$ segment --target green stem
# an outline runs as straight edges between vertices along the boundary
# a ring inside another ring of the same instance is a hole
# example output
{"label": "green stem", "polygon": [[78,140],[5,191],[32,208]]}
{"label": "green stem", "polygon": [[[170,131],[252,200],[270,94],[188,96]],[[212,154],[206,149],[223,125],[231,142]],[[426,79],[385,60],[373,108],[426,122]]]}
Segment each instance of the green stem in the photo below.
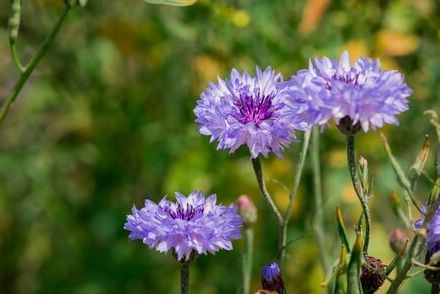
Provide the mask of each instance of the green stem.
{"label": "green stem", "polygon": [[319,130],[315,125],[312,134],[311,157],[313,173],[314,199],[315,212],[313,216],[313,222],[312,226],[318,246],[320,258],[323,270],[325,276],[330,268],[329,264],[329,260],[327,254],[328,250],[325,243],[325,239],[322,203],[322,184],[320,163]]}
{"label": "green stem", "polygon": [[347,135],[347,159],[352,182],[356,194],[361,204],[366,225],[364,243],[363,249],[364,253],[367,253],[368,249],[370,232],[371,228],[371,219],[368,207],[366,195],[363,195],[363,193],[358,176],[357,172],[357,168],[355,156],[355,139],[354,135]]}
{"label": "green stem", "polygon": [[10,95],[6,99],[6,101],[2,105],[0,109],[0,123],[3,121],[8,111],[12,104],[15,100],[33,71],[38,64],[41,59],[47,52],[54,40],[71,8],[71,6],[67,5],[52,30],[46,38],[42,43],[36,53],[30,61],[28,65],[24,67],[24,70],[21,74],[19,79],[15,85]]}
{"label": "green stem", "polygon": [[181,294],[187,294],[189,293],[188,289],[189,281],[189,262],[182,262],[181,265],[180,274],[181,272]]}
{"label": "green stem", "polygon": [[252,158],[252,162],[254,170],[261,193],[263,197],[269,205],[271,209],[277,220],[279,231],[278,254],[278,260],[280,261],[282,257],[280,252],[284,252],[283,241],[284,238],[283,227],[284,220],[280,212],[276,206],[273,200],[266,187],[263,174],[261,163],[259,157],[255,157],[257,158]]}
{"label": "green stem", "polygon": [[281,226],[283,222],[283,218],[281,214],[275,204],[271,196],[266,187],[263,174],[260,158],[258,157],[254,158],[252,158],[252,162],[254,170],[256,176],[260,191],[261,191],[262,195],[269,205],[277,220],[279,225]]}
{"label": "green stem", "polygon": [[433,284],[431,290],[431,294],[440,294],[440,285],[438,284]]}
{"label": "green stem", "polygon": [[293,185],[293,189],[289,196],[289,201],[287,209],[284,214],[282,228],[281,245],[279,255],[280,262],[284,259],[286,247],[287,247],[287,228],[293,208],[294,200],[297,194],[299,187],[302,174],[304,167],[305,161],[310,140],[310,131],[305,131],[304,135],[301,152],[300,153],[296,172]]}
{"label": "green stem", "polygon": [[25,67],[22,64],[19,58],[15,42],[11,42],[10,45],[11,53],[13,60],[15,64],[19,70],[22,75],[25,71]]}
{"label": "green stem", "polygon": [[243,253],[243,294],[249,294],[250,290],[250,286],[252,273],[253,255],[253,229],[249,227],[245,227],[245,249]]}

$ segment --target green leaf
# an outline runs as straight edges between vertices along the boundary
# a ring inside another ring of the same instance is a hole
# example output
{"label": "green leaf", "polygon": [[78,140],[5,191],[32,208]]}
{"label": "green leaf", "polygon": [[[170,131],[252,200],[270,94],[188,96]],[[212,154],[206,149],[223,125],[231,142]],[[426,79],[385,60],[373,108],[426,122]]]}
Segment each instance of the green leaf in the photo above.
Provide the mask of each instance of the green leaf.
{"label": "green leaf", "polygon": [[408,205],[412,202],[415,207],[419,210],[419,212],[423,213],[420,207],[417,203],[415,199],[410,181],[404,172],[396,158],[393,155],[387,139],[381,131],[380,135],[383,142],[387,154],[389,158],[399,183],[405,191],[404,196],[405,201],[408,207],[408,214],[410,219],[412,219],[411,212]]}
{"label": "green leaf", "polygon": [[193,4],[198,1],[196,0],[143,0],[146,2],[152,4],[166,5],[177,6],[188,6]]}
{"label": "green leaf", "polygon": [[362,242],[362,237],[361,233],[357,233],[357,237],[351,253],[347,274],[347,286],[348,284],[347,293],[350,294],[362,294],[362,289],[360,279],[361,270],[363,241]]}
{"label": "green leaf", "polygon": [[391,262],[386,268],[385,275],[388,276],[393,270],[405,254],[407,246],[409,239],[406,239],[402,245],[400,249],[396,254],[394,258]]}
{"label": "green leaf", "polygon": [[341,244],[341,249],[340,253],[339,262],[336,269],[336,274],[335,289],[334,293],[337,294],[345,294],[347,291],[347,278],[346,274],[347,268],[347,250],[345,246]]}
{"label": "green leaf", "polygon": [[338,206],[336,209],[336,216],[338,232],[342,243],[348,250],[350,252],[348,239],[346,233],[345,226],[343,221],[342,214],[340,207]]}

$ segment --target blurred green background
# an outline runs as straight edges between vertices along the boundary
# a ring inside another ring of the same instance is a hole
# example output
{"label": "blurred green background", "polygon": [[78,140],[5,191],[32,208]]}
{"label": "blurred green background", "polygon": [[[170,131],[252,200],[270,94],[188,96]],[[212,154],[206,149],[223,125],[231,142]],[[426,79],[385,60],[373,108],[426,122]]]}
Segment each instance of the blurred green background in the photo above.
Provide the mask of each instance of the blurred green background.
{"label": "blurred green background", "polygon": [[[271,65],[288,77],[306,66],[309,58],[318,55],[337,57],[343,49],[348,49],[354,58],[360,55],[379,57],[385,68],[402,70],[408,83],[415,91],[410,100],[410,111],[400,116],[401,126],[384,128],[397,157],[407,170],[422,146],[424,133],[435,135],[423,111],[431,108],[438,109],[440,94],[440,3],[434,0],[358,1],[310,0],[306,1],[272,0],[202,0],[193,6],[182,8],[148,5],[139,0],[103,1],[94,0],[83,9],[76,9],[68,18],[48,55],[43,59],[0,128],[0,293],[178,293],[179,270],[173,258],[148,249],[139,242],[130,242],[123,225],[133,203],[140,207],[146,197],[157,200],[176,191],[186,194],[195,189],[217,194],[220,202],[231,203],[241,194],[250,194],[258,205],[259,215],[256,231],[254,268],[252,290],[258,290],[260,268],[274,259],[276,244],[275,221],[260,197],[246,150],[242,149],[230,156],[226,151],[218,152],[209,139],[198,134],[192,111],[199,94],[218,75],[225,77],[233,67],[253,72],[256,64],[262,67]],[[289,228],[289,239],[300,238],[289,247],[287,259],[283,265],[285,280],[291,293],[323,293],[320,283],[324,280],[311,227],[313,189],[310,168],[308,162]],[[350,233],[361,209],[352,190],[346,166],[344,138],[333,125],[322,133],[321,159],[324,182],[324,205],[329,256],[337,258],[339,245],[333,217],[336,205],[340,204]],[[392,212],[387,198],[391,191],[400,191],[377,131],[358,136],[358,153],[367,158],[376,178],[376,193],[371,202],[374,223],[370,253],[388,263],[394,255],[388,246],[388,235],[391,229],[402,226]],[[234,251],[199,257],[192,267],[190,287],[193,293],[239,293],[242,241],[236,241]],[[24,61],[29,59],[62,11],[62,0],[25,0],[18,45]],[[4,100],[19,76],[10,58],[7,31],[10,1],[0,1],[0,99]],[[263,162],[268,178],[276,179],[291,187],[299,145],[292,145],[283,160],[271,156]],[[400,293],[428,293],[428,284],[420,277],[405,284]],[[280,185],[269,180],[269,187],[281,208],[287,207],[286,193]],[[419,185],[419,200],[423,201],[429,188],[428,180],[422,179]],[[426,169],[433,175],[432,155]]]}

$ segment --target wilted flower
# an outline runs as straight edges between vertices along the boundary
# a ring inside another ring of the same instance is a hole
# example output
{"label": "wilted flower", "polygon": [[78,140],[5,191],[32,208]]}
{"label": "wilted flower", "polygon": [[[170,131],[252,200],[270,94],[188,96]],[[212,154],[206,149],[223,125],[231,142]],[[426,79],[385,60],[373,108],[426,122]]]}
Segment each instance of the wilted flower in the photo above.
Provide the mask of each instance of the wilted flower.
{"label": "wilted flower", "polygon": [[404,230],[400,229],[394,229],[391,233],[389,237],[389,243],[392,250],[396,253],[398,253],[407,240],[409,240],[409,236],[408,235]]}
{"label": "wilted flower", "polygon": [[360,278],[363,290],[363,293],[367,294],[371,294],[376,292],[383,284],[385,280],[385,267],[380,259],[370,256],[365,256],[365,262],[361,268],[361,276]]}
{"label": "wilted flower", "polygon": [[130,232],[129,238],[132,240],[139,239],[145,244],[151,248],[161,252],[165,252],[172,250],[178,260],[189,260],[191,255],[198,254],[214,253],[221,249],[232,250],[232,245],[231,240],[240,238],[240,229],[242,225],[242,219],[238,214],[234,205],[226,206],[220,205],[216,205],[216,195],[214,194],[205,199],[202,192],[197,191],[192,193],[187,197],[177,192],[175,193],[176,203],[166,200],[165,197],[157,204],[149,200],[145,200],[145,207],[138,209],[133,206],[132,214],[128,215],[124,228]]}
{"label": "wilted flower", "polygon": [[255,205],[249,196],[245,195],[240,195],[236,203],[237,203],[238,211],[241,216],[242,217],[245,224],[249,226],[250,225],[256,222],[257,216],[257,209]]}
{"label": "wilted flower", "polygon": [[[425,261],[426,263],[430,263],[431,257],[436,253],[440,251],[440,207],[438,207],[434,213],[429,224],[427,226],[427,251]],[[425,270],[424,273],[426,278],[430,283],[435,284],[440,284],[440,271]],[[423,228],[424,218],[421,218],[415,222],[415,228]],[[426,214],[426,207],[424,205],[421,210]],[[440,262],[435,264],[430,265],[436,266],[440,266]]]}
{"label": "wilted flower", "polygon": [[217,149],[229,149],[231,153],[242,145],[247,145],[253,159],[261,154],[267,156],[270,151],[281,157],[281,150],[295,140],[295,129],[303,130],[309,127],[297,114],[297,110],[287,98],[286,93],[286,84],[282,82],[282,77],[280,73],[276,73],[269,67],[263,71],[256,67],[256,77],[251,77],[248,72],[241,73],[233,69],[229,80],[218,79],[218,83],[211,83],[201,95],[194,110],[201,134],[211,136],[211,142],[218,141]]}
{"label": "wilted flower", "polygon": [[343,52],[339,61],[330,59],[326,57],[316,58],[314,62],[310,61],[308,69],[298,71],[288,83],[290,88],[289,92],[295,104],[302,104],[300,108],[303,115],[309,122],[323,126],[333,119],[338,125],[341,131],[346,134],[353,134],[362,129],[365,133],[370,129],[380,128],[385,124],[399,124],[395,116],[404,111],[408,110],[408,102],[407,97],[411,95],[412,91],[403,80],[403,75],[396,70],[386,71],[382,69],[379,61],[368,58],[358,58],[352,67],[349,61],[349,55],[347,51]]}
{"label": "wilted flower", "polygon": [[286,294],[287,292],[282,278],[281,271],[278,264],[275,262],[273,262],[263,267],[261,274],[262,289],[264,290],[273,291],[280,294]]}

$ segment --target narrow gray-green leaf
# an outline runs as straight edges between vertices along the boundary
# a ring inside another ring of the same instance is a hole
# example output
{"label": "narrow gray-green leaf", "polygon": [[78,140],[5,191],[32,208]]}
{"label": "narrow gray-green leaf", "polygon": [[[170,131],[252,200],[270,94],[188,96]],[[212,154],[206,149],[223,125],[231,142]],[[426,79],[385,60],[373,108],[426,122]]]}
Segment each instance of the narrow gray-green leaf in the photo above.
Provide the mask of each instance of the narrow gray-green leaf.
{"label": "narrow gray-green leaf", "polygon": [[360,280],[362,257],[362,250],[363,246],[362,235],[361,233],[357,233],[357,237],[355,243],[351,252],[350,260],[348,265],[347,278],[347,294],[362,294],[362,289]]}
{"label": "narrow gray-green leaf", "polygon": [[336,216],[338,232],[342,243],[348,251],[349,252],[350,252],[348,239],[346,233],[345,226],[343,221],[342,214],[340,207],[338,206],[336,209]]}

